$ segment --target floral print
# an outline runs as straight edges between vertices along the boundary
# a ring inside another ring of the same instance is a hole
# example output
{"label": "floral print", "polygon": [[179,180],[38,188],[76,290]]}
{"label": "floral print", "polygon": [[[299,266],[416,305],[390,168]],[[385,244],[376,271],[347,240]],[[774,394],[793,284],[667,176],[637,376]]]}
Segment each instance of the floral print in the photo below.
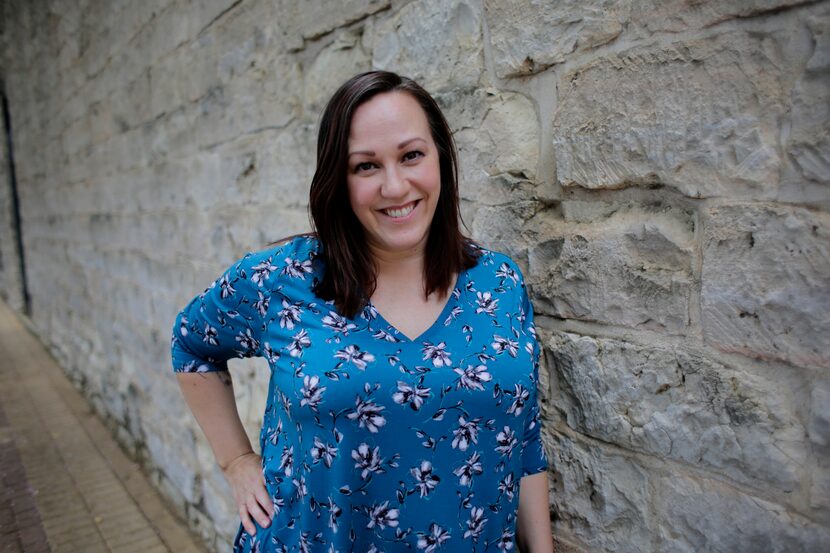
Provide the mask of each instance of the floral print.
{"label": "floral print", "polygon": [[352,319],[339,314],[332,302],[323,301],[312,292],[324,269],[318,240],[303,235],[280,247],[246,255],[185,307],[174,323],[172,344],[173,366],[176,372],[226,371],[228,358],[264,356],[272,371],[260,442],[266,485],[276,511],[271,525],[249,536],[240,525],[234,544],[234,552],[513,551],[520,478],[548,468],[539,433],[540,426],[536,394],[539,352],[530,305],[519,268],[506,256],[483,248],[477,265],[461,273],[442,313],[422,335],[411,339],[389,324],[371,303]]}

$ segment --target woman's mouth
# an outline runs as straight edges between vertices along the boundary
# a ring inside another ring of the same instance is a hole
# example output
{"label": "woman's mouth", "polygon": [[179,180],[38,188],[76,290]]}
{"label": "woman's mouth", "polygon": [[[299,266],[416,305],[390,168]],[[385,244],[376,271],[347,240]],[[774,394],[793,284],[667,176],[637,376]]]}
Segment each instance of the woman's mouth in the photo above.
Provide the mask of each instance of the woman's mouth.
{"label": "woman's mouth", "polygon": [[400,207],[388,208],[380,210],[385,214],[392,218],[398,219],[403,218],[407,216],[413,211],[417,204],[421,200],[416,200]]}

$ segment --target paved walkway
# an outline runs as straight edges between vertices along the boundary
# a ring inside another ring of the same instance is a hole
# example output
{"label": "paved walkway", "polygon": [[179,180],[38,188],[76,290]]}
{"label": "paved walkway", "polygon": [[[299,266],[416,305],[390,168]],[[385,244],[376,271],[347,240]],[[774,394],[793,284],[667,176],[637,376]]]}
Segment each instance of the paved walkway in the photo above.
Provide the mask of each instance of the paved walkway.
{"label": "paved walkway", "polygon": [[26,329],[7,306],[0,301],[0,482],[0,553],[70,552],[75,553],[193,553],[207,550],[175,517],[135,464],[127,458],[37,339]]}

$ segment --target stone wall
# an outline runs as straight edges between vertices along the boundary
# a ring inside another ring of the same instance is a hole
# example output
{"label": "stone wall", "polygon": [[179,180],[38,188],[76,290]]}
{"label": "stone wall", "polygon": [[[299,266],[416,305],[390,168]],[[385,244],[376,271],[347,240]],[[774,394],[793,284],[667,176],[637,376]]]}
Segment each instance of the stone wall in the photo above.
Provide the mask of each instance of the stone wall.
{"label": "stone wall", "polygon": [[[237,524],[229,492],[169,370],[169,328],[178,309],[240,254],[307,227],[307,189],[313,170],[317,117],[328,96],[351,74],[373,68],[390,68],[419,80],[438,98],[453,128],[462,160],[463,215],[475,239],[515,256],[529,279],[545,354],[541,393],[551,471],[551,514],[561,550],[592,552],[812,552],[830,543],[830,2],[791,0],[350,0],[342,2],[229,0],[63,1],[4,2],[2,76],[10,100],[32,321],[58,360],[161,489],[217,550],[226,550]],[[267,383],[265,363],[238,363],[233,368],[241,414],[255,444]],[[5,180],[0,189],[0,245],[9,243]],[[10,285],[4,248],[0,287]]]}

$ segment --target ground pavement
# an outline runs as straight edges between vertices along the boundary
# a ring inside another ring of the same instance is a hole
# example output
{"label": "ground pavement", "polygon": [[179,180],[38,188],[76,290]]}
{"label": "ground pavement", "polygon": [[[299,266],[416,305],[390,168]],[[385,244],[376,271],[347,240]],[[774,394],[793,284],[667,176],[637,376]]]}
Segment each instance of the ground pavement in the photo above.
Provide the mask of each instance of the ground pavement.
{"label": "ground pavement", "polygon": [[126,457],[41,344],[6,305],[0,302],[0,482],[0,553],[70,552],[75,553],[202,553],[206,549],[176,518],[136,465]]}

